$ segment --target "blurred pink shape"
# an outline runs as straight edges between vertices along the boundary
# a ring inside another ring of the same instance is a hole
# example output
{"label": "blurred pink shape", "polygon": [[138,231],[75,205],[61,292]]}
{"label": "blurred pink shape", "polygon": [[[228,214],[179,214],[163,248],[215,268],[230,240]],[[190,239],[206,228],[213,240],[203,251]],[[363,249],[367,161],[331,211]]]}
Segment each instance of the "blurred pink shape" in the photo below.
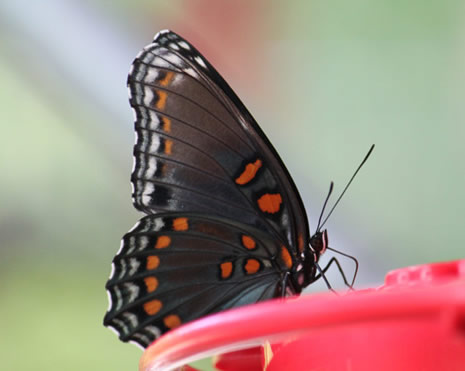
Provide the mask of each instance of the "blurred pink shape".
{"label": "blurred pink shape", "polygon": [[[390,272],[386,277],[386,285],[379,288],[353,292],[341,297],[330,293],[260,303],[212,315],[184,325],[155,341],[143,354],[140,364],[140,371],[166,370],[181,366],[193,360],[221,353],[228,353],[219,357],[217,363],[221,370],[303,370],[391,370],[395,369],[448,370],[463,370],[465,363],[465,260],[410,267]],[[272,355],[264,361],[262,344],[272,343]]]}

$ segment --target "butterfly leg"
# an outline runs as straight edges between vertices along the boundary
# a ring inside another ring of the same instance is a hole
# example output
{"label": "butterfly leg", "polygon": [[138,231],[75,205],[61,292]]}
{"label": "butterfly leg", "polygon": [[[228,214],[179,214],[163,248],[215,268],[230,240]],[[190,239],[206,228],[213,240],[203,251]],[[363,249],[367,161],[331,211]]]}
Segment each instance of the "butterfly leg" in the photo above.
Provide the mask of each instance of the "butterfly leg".
{"label": "butterfly leg", "polygon": [[323,270],[317,262],[315,262],[315,265],[317,269],[319,272],[320,273],[316,275],[314,280],[313,282],[319,279],[319,278],[323,278],[329,290],[333,291],[335,293],[337,292],[333,289],[325,275],[325,273],[329,267],[330,264],[327,264],[327,265]]}
{"label": "butterfly leg", "polygon": [[341,275],[345,285],[351,290],[353,290],[353,279],[352,283],[349,283],[345,274],[337,258],[333,257],[332,257],[328,263],[323,269],[317,264],[316,265],[317,269],[320,273],[315,276],[315,281],[322,277],[327,285],[329,289],[333,290],[332,289],[330,285],[325,276],[325,274],[333,263],[335,263]]}
{"label": "butterfly leg", "polygon": [[283,277],[281,283],[281,291],[280,296],[281,298],[285,298],[286,296],[286,289],[289,279],[289,272],[286,272]]}
{"label": "butterfly leg", "polygon": [[285,272],[283,276],[282,277],[279,288],[279,297],[284,298],[291,296],[293,296],[298,292],[300,292],[300,290],[296,289],[296,287],[291,277],[291,276],[290,272]]}

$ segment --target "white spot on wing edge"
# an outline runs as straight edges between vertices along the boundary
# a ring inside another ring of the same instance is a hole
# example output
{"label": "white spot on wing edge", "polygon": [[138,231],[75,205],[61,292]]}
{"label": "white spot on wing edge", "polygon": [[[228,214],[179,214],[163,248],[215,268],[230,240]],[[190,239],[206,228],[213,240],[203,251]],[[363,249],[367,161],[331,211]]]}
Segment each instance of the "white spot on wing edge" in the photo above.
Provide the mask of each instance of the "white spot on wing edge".
{"label": "white spot on wing edge", "polygon": [[123,303],[121,291],[119,290],[118,286],[114,286],[114,290],[116,297],[116,306],[115,310],[117,311],[122,308]]}
{"label": "white spot on wing edge", "polygon": [[[135,186],[133,182],[131,182],[131,192],[132,198],[131,196],[133,204],[136,202],[135,191]],[[135,162],[134,160],[133,166],[135,167]],[[134,173],[134,170],[133,171]]]}
{"label": "white spot on wing edge", "polygon": [[135,123],[138,119],[137,115],[137,111],[132,107],[131,108],[133,115],[133,120]]}
{"label": "white spot on wing edge", "polygon": [[[148,149],[148,153],[153,154],[154,154],[158,153],[160,146],[161,140],[160,142],[160,137],[157,135],[152,135],[150,139],[151,139],[149,148],[143,148],[146,150]],[[155,173],[156,169],[156,161],[150,161],[155,158],[150,157],[149,162],[149,168],[147,171],[151,170],[153,168]],[[149,177],[150,177],[154,176],[153,175],[152,173]]]}
{"label": "white spot on wing edge", "polygon": [[114,327],[111,325],[107,325],[105,326],[109,329],[119,337],[120,335],[119,331]]}
{"label": "white spot on wing edge", "polygon": [[[142,342],[146,344],[150,344],[151,341],[150,340],[148,336],[138,333],[134,333],[132,336],[133,338],[138,339]],[[137,344],[137,341],[136,342]]]}
{"label": "white spot on wing edge", "polygon": [[[148,165],[146,169],[146,173],[143,177],[146,179],[150,179],[154,178],[157,170],[157,162],[155,157],[150,157],[147,165]],[[154,146],[154,142],[153,141],[150,150],[152,150],[152,148],[156,151],[154,152],[148,152],[151,153],[156,153],[157,150],[159,146],[159,144]]]}
{"label": "white spot on wing edge", "polygon": [[145,351],[145,347],[140,344],[137,341],[131,340],[127,342],[130,343]]}
{"label": "white spot on wing edge", "polygon": [[155,223],[154,230],[157,231],[161,230],[165,225],[165,224],[162,218],[156,218],[154,222]]}
{"label": "white spot on wing edge", "polygon": [[152,102],[154,98],[154,94],[150,87],[146,86],[148,87],[144,87],[144,94],[143,103],[148,106],[151,106]]}
{"label": "white spot on wing edge", "polygon": [[150,204],[152,199],[151,196],[153,193],[155,189],[153,184],[151,183],[146,183],[146,185],[143,191],[141,199],[142,199],[142,204],[144,205],[148,205]]}
{"label": "white spot on wing edge", "polygon": [[142,50],[138,55],[138,58],[141,59],[140,56],[146,52],[149,51],[154,48],[158,46],[158,44],[154,42],[151,43],[145,46]]}
{"label": "white spot on wing edge", "polygon": [[[144,54],[146,50],[145,49],[151,45],[153,45],[151,44],[149,45],[148,45],[136,55],[135,59],[140,59],[143,54]],[[133,66],[132,64],[131,68]]]}
{"label": "white spot on wing edge", "polygon": [[129,236],[128,240],[127,238],[127,243],[129,246],[127,250],[125,255],[127,256],[131,254],[135,249],[136,245],[136,237],[134,236]]}
{"label": "white spot on wing edge", "polygon": [[161,335],[161,330],[157,327],[152,325],[144,327],[144,330],[149,333],[156,338],[160,337]]}
{"label": "white spot on wing edge", "polygon": [[141,236],[139,239],[139,246],[137,250],[138,251],[144,250],[148,245],[149,244],[149,240],[147,236]]}
{"label": "white spot on wing edge", "polygon": [[121,270],[118,277],[120,280],[126,273],[127,268],[126,264],[126,261],[123,259],[121,259],[120,262]]}
{"label": "white spot on wing edge", "polygon": [[130,258],[129,263],[130,268],[129,269],[129,274],[130,276],[134,275],[137,271],[140,265],[140,261],[136,258]]}
{"label": "white spot on wing edge", "polygon": [[[139,232],[143,233],[144,232],[157,232],[159,231],[165,226],[165,222],[164,222],[162,217],[157,217],[153,219],[152,218],[148,219],[146,219],[143,226],[141,227]],[[143,244],[147,245],[149,241],[147,237],[145,236],[140,236],[141,242],[141,244]],[[146,247],[144,246],[139,249]]]}
{"label": "white spot on wing edge", "polygon": [[159,128],[162,121],[160,118],[160,117],[156,112],[151,110],[147,110],[148,114],[148,119],[147,119],[149,123],[149,127],[154,130]]}
{"label": "white spot on wing edge", "polygon": [[179,68],[182,63],[182,59],[176,55],[174,54],[166,54],[168,55],[164,56],[166,60],[174,65]]}
{"label": "white spot on wing edge", "polygon": [[117,318],[113,318],[112,321],[117,325],[121,327],[121,333],[120,331],[119,333],[117,329],[113,327],[117,332],[118,335],[121,336],[122,334],[124,335],[128,333],[128,326],[121,320]]}
{"label": "white spot on wing edge", "polygon": [[201,66],[206,69],[207,67],[205,63],[201,57],[199,56],[195,56],[195,58],[194,58],[197,63]]}
{"label": "white spot on wing edge", "polygon": [[114,262],[112,262],[111,267],[111,272],[109,278],[110,279],[112,279],[115,273],[115,266]]}
{"label": "white spot on wing edge", "polygon": [[178,45],[187,50],[190,50],[190,47],[188,43],[183,40],[182,40],[178,42]]}
{"label": "white spot on wing edge", "polygon": [[120,255],[120,254],[122,250],[124,245],[124,242],[125,241],[121,240],[119,249],[118,250],[116,254],[116,256]]}
{"label": "white spot on wing edge", "polygon": [[[131,174],[134,173],[136,166],[136,159],[137,158],[133,157],[133,161],[132,166]],[[134,192],[134,186],[132,182],[131,181],[132,191],[132,195]]]}
{"label": "white spot on wing edge", "polygon": [[157,82],[159,75],[159,73],[157,69],[153,68],[147,68],[143,81],[148,82],[154,84]]}
{"label": "white spot on wing edge", "polygon": [[172,32],[168,29],[163,29],[165,30],[162,30],[155,34],[154,39],[153,37],[153,41],[156,41],[159,37],[163,35]]}
{"label": "white spot on wing edge", "polygon": [[189,67],[189,68],[182,69],[184,70],[182,71],[189,75],[195,78],[197,78],[199,76],[197,72],[193,71],[195,70],[193,69]]}
{"label": "white spot on wing edge", "polygon": [[109,290],[106,290],[107,295],[108,299],[108,303],[109,303],[107,310],[108,313],[111,310],[113,302],[112,304],[112,301],[111,294]]}
{"label": "white spot on wing edge", "polygon": [[134,328],[138,326],[138,322],[139,323],[136,315],[130,312],[123,312],[121,315],[126,321],[130,323],[130,325]]}
{"label": "white spot on wing edge", "polygon": [[129,233],[133,231],[140,225],[140,221],[139,221],[127,232]]}

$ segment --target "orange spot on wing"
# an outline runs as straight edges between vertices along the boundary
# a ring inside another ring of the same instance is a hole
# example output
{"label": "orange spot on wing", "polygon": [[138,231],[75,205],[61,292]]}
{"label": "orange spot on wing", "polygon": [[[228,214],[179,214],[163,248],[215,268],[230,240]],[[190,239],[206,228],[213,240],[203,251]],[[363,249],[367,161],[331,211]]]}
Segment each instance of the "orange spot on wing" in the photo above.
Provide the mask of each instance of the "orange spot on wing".
{"label": "orange spot on wing", "polygon": [[262,161],[258,158],[254,163],[250,163],[246,165],[245,169],[239,177],[235,180],[237,184],[242,185],[246,184],[252,180],[255,176],[257,172],[262,165]]}
{"label": "orange spot on wing", "polygon": [[258,205],[261,211],[270,213],[274,213],[280,210],[280,205],[282,202],[282,198],[280,194],[279,193],[275,194],[271,194],[267,193],[262,196],[258,199]]}
{"label": "orange spot on wing", "polygon": [[155,277],[152,276],[144,278],[145,285],[146,283],[147,292],[152,292],[156,290],[158,286],[158,281],[156,277]]}
{"label": "orange spot on wing", "polygon": [[285,246],[282,246],[281,249],[281,258],[284,262],[285,264],[288,268],[292,268],[293,262],[290,254],[288,250]]}
{"label": "orange spot on wing", "polygon": [[171,242],[171,238],[168,236],[159,236],[155,245],[155,249],[161,249],[165,248],[169,246]]}
{"label": "orange spot on wing", "polygon": [[170,132],[171,130],[171,120],[169,118],[165,117],[163,117],[163,130],[166,132]]}
{"label": "orange spot on wing", "polygon": [[184,217],[180,217],[173,220],[173,230],[178,231],[183,231],[188,230],[188,218]]}
{"label": "orange spot on wing", "polygon": [[157,90],[158,99],[156,103],[156,107],[159,109],[164,109],[166,105],[167,93],[164,91]]}
{"label": "orange spot on wing", "polygon": [[162,307],[162,302],[159,300],[152,300],[143,304],[143,308],[145,312],[149,315],[154,315],[159,312]]}
{"label": "orange spot on wing", "polygon": [[147,258],[147,262],[146,267],[148,270],[152,270],[157,268],[159,266],[160,260],[158,256],[148,256]]}
{"label": "orange spot on wing", "polygon": [[232,273],[233,267],[232,262],[225,262],[220,265],[221,271],[221,278],[225,279],[230,277]]}
{"label": "orange spot on wing", "polygon": [[181,325],[181,320],[179,316],[175,315],[169,315],[165,317],[164,317],[163,321],[166,327],[172,329]]}
{"label": "orange spot on wing", "polygon": [[170,71],[168,71],[165,76],[161,79],[159,80],[159,84],[162,86],[166,86],[170,83],[174,76],[174,72]]}
{"label": "orange spot on wing", "polygon": [[164,143],[164,148],[165,154],[171,155],[172,154],[172,150],[173,142],[172,140],[166,139]]}
{"label": "orange spot on wing", "polygon": [[242,235],[242,242],[243,246],[250,250],[252,250],[256,247],[256,243],[254,239],[249,236],[245,235]]}
{"label": "orange spot on wing", "polygon": [[257,272],[260,268],[260,262],[255,259],[248,259],[246,264],[244,268],[245,268],[247,274],[253,274]]}

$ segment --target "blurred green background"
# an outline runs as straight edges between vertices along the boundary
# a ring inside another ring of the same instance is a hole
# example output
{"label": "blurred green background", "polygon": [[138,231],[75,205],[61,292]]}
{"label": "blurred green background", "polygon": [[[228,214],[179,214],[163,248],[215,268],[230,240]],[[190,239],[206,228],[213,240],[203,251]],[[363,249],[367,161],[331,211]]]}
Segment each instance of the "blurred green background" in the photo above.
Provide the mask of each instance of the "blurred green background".
{"label": "blurred green background", "polygon": [[[330,181],[335,180],[337,196],[372,143],[377,143],[374,153],[327,224],[331,246],[357,257],[361,264],[358,287],[379,285],[388,269],[402,266],[464,257],[465,153],[464,98],[465,88],[465,4],[461,1],[427,2],[423,1],[353,0],[349,2],[307,1],[93,1],[45,1],[3,0],[0,4],[0,255],[0,369],[10,370],[136,370],[141,350],[121,342],[101,323],[108,304],[104,286],[121,237],[141,216],[131,206],[129,178],[132,164],[133,121],[127,98],[126,77],[132,60],[160,29],[171,28],[192,42],[214,64],[246,104],[283,158],[303,195],[313,232]],[[336,287],[341,279],[335,271],[329,277]],[[324,285],[316,284],[313,290],[325,290]],[[350,262],[344,262],[350,273]]]}

